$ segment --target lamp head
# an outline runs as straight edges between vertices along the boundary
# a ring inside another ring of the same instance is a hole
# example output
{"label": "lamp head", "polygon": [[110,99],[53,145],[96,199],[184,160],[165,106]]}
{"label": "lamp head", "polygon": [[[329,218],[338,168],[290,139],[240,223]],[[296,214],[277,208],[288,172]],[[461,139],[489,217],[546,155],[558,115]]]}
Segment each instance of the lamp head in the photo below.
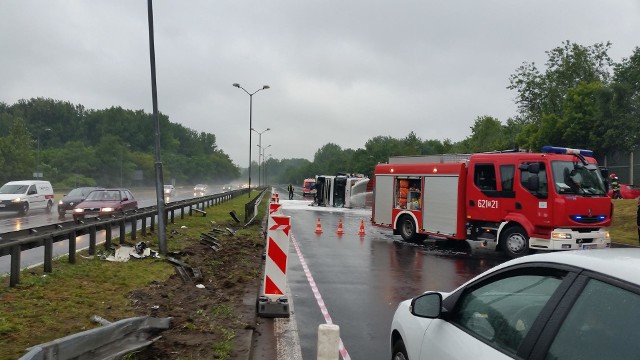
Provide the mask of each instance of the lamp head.
{"label": "lamp head", "polygon": [[240,88],[240,84],[238,83],[233,83],[233,86],[239,88]]}
{"label": "lamp head", "polygon": [[271,87],[269,85],[265,85],[264,84],[263,89],[268,89]]}

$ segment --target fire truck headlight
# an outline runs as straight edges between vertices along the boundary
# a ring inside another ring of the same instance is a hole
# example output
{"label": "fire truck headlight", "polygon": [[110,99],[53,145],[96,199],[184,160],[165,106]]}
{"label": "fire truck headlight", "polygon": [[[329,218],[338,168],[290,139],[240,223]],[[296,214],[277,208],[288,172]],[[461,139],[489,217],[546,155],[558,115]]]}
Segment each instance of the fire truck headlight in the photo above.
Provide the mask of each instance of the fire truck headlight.
{"label": "fire truck headlight", "polygon": [[573,238],[572,237],[572,235],[568,233],[563,233],[553,232],[551,236],[554,239],[559,239],[564,240]]}
{"label": "fire truck headlight", "polygon": [[604,237],[606,240],[610,240],[611,236],[610,238],[610,234],[609,231],[605,231]]}

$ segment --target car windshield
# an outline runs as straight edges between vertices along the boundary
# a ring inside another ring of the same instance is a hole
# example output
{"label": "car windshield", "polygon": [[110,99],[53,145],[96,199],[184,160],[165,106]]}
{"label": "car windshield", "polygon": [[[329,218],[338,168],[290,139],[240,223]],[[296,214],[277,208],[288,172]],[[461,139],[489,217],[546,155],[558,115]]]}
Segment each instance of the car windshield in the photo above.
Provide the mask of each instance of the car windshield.
{"label": "car windshield", "polygon": [[570,194],[588,196],[602,196],[606,195],[604,181],[598,168],[594,165],[590,165],[586,166],[579,162],[565,161],[553,161],[552,166],[553,178],[556,192],[559,194]]}
{"label": "car windshield", "polygon": [[79,198],[85,197],[88,193],[92,191],[92,189],[90,188],[78,188],[71,190],[67,195],[68,197]]}
{"label": "car windshield", "polygon": [[28,185],[7,185],[9,184],[2,186],[0,189],[0,194],[25,194],[28,188]]}
{"label": "car windshield", "polygon": [[94,191],[92,192],[87,196],[86,200],[91,201],[120,201],[120,191],[116,190],[107,190],[105,191]]}

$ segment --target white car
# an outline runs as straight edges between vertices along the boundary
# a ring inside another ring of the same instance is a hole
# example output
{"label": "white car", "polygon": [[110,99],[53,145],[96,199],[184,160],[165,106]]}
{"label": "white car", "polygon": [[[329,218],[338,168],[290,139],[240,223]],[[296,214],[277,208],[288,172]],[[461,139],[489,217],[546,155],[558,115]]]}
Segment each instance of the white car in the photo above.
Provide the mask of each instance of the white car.
{"label": "white car", "polygon": [[175,194],[175,189],[174,185],[164,185],[164,191],[165,197],[173,197]]}
{"label": "white car", "polygon": [[415,298],[400,303],[393,318],[390,337],[392,360],[454,359],[494,360],[505,359],[640,359],[640,250],[636,248],[616,248],[617,249],[581,250],[536,254],[512,260],[492,268],[449,293],[427,292]]}

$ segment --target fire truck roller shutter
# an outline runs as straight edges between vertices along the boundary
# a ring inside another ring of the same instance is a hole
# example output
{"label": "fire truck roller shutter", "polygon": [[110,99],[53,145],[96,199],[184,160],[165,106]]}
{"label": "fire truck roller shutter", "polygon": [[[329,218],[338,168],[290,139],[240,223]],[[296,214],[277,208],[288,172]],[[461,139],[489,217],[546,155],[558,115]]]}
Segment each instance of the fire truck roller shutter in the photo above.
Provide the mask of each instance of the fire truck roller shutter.
{"label": "fire truck roller shutter", "polygon": [[457,206],[458,202],[458,190],[459,176],[455,175],[430,175],[425,177],[425,181],[423,194],[424,200],[422,205],[423,217],[423,225],[426,231],[430,233],[436,233],[451,236],[456,236],[456,227],[458,220]]}
{"label": "fire truck roller shutter", "polygon": [[[392,225],[393,191],[376,191],[373,213],[374,223],[382,225]],[[394,177],[390,175],[376,175],[375,180],[377,189],[392,189],[393,187]]]}

